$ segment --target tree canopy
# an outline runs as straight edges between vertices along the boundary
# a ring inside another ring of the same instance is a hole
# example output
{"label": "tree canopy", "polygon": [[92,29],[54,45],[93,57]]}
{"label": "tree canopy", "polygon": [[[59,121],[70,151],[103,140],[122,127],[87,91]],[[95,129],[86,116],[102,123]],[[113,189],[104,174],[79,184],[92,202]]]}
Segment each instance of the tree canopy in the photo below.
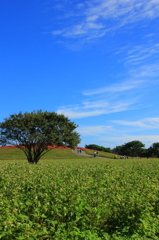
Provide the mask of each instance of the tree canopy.
{"label": "tree canopy", "polygon": [[155,142],[157,143],[154,143],[148,148],[147,153],[148,157],[159,157],[159,142]]}
{"label": "tree canopy", "polygon": [[144,147],[145,145],[141,142],[137,140],[135,140],[130,142],[129,142],[122,145],[123,146],[118,146],[115,148],[114,148],[113,152],[121,155],[125,155],[134,157],[138,156],[142,156],[142,155],[144,152]]}
{"label": "tree canopy", "polygon": [[107,152],[111,152],[111,149],[109,148],[105,148],[104,146],[100,146],[95,144],[88,144],[90,145],[85,145],[85,148],[96,150],[101,151]]}
{"label": "tree canopy", "polygon": [[23,150],[27,158],[29,163],[37,163],[42,156],[47,152],[51,150],[48,146],[52,146],[56,145],[61,146],[65,145],[70,147],[74,147],[80,142],[80,138],[78,133],[74,130],[78,127],[75,123],[70,121],[67,117],[62,114],[58,114],[54,112],[48,112],[46,111],[44,112],[40,110],[38,111],[34,111],[29,113],[27,112],[24,113],[20,112],[17,114],[11,114],[9,118],[5,118],[4,121],[0,123],[0,128],[1,132],[0,139],[0,144],[3,146],[8,145],[8,144],[17,146],[19,149]]}

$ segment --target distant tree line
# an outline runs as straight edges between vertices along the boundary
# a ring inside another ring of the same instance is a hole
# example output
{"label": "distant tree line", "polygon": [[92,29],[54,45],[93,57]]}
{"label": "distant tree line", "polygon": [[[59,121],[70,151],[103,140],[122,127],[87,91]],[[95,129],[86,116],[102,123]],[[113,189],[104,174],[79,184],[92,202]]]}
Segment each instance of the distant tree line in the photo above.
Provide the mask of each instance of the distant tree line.
{"label": "distant tree line", "polygon": [[111,151],[116,154],[129,156],[136,157],[154,157],[158,158],[159,156],[159,142],[153,143],[150,147],[146,149],[144,144],[141,142],[137,140],[135,140],[124,144],[120,146],[117,146]]}
{"label": "distant tree line", "polygon": [[88,144],[90,145],[85,145],[85,148],[91,149],[99,151],[107,152],[111,152],[111,148],[105,148],[105,147],[94,144]]}
{"label": "distant tree line", "polygon": [[120,155],[122,155],[134,157],[145,157],[150,158],[148,157],[155,158],[159,158],[159,142],[153,143],[149,148],[145,148],[145,144],[137,140],[133,140],[135,141],[128,142],[120,146],[116,146],[114,149],[108,148],[94,144],[85,145],[85,148],[87,148],[100,151],[109,152]]}

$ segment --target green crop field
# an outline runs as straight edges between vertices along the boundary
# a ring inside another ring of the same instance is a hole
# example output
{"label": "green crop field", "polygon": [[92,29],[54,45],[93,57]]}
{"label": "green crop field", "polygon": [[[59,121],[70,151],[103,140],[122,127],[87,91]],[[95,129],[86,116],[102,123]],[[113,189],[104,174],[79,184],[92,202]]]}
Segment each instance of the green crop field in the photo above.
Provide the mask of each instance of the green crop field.
{"label": "green crop field", "polygon": [[[49,240],[53,239],[60,240],[70,239],[74,240],[127,239],[159,239],[159,160],[135,160],[129,159],[125,160],[121,160],[93,158],[75,158],[76,154],[72,159],[67,158],[66,150],[61,149],[60,152],[65,155],[65,159],[53,157],[41,159],[37,165],[31,165],[25,160],[19,158],[17,152],[17,160],[9,160],[6,155],[6,160],[0,160],[0,239],[5,240],[15,239],[20,240],[33,240],[31,239]],[[4,157],[4,152],[0,152]],[[69,153],[72,157],[73,152]]]}

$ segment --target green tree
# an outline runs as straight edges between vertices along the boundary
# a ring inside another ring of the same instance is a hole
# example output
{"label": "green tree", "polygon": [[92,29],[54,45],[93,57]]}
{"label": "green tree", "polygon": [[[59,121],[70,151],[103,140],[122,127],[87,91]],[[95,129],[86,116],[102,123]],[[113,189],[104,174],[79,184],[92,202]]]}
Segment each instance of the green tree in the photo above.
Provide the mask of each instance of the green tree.
{"label": "green tree", "polygon": [[133,157],[139,156],[143,156],[142,155],[144,149],[143,148],[145,145],[141,142],[137,140],[135,140],[130,142],[129,142],[124,145],[125,150],[127,154],[124,155],[134,156]]}
{"label": "green tree", "polygon": [[5,118],[4,121],[0,123],[0,128],[1,132],[0,137],[0,144],[3,146],[10,144],[16,146],[24,152],[26,156],[29,163],[37,163],[42,156],[46,153],[51,150],[48,146],[58,145],[59,146],[68,145],[66,146],[72,147],[76,146],[80,142],[80,138],[78,133],[74,131],[77,126],[74,122],[72,122],[66,117],[62,114],[58,114],[54,112],[46,112],[48,111],[43,112],[40,110],[29,113],[27,112],[23,114],[22,112],[16,114],[12,114],[9,118]]}
{"label": "green tree", "polygon": [[126,155],[124,154],[123,153],[123,145],[119,146],[116,146],[112,151],[113,153],[121,155]]}
{"label": "green tree", "polygon": [[153,143],[151,146],[151,147],[148,148],[148,157],[159,157],[159,142],[155,142],[157,143]]}
{"label": "green tree", "polygon": [[145,149],[144,148],[145,145],[141,142],[137,140],[135,140],[124,144],[121,146],[117,146],[117,147],[113,149],[113,153],[114,152],[121,155],[126,155],[134,157],[138,156],[142,156],[144,152]]}

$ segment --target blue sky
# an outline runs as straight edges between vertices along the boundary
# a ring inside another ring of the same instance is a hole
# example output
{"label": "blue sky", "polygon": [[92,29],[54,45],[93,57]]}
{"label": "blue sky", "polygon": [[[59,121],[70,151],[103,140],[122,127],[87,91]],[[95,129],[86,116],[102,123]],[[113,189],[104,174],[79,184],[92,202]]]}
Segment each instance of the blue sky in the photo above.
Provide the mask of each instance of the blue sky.
{"label": "blue sky", "polygon": [[1,88],[0,121],[14,113],[37,110],[41,109],[65,114],[79,125],[77,130],[81,135],[81,146],[88,144],[96,144],[112,148],[133,140],[142,141],[148,147],[155,142],[159,142],[159,109],[158,105],[159,99],[159,0],[93,0],[89,1],[69,0],[36,0],[32,1],[10,0],[1,0],[0,7],[0,27],[1,31],[0,44],[0,70]]}

